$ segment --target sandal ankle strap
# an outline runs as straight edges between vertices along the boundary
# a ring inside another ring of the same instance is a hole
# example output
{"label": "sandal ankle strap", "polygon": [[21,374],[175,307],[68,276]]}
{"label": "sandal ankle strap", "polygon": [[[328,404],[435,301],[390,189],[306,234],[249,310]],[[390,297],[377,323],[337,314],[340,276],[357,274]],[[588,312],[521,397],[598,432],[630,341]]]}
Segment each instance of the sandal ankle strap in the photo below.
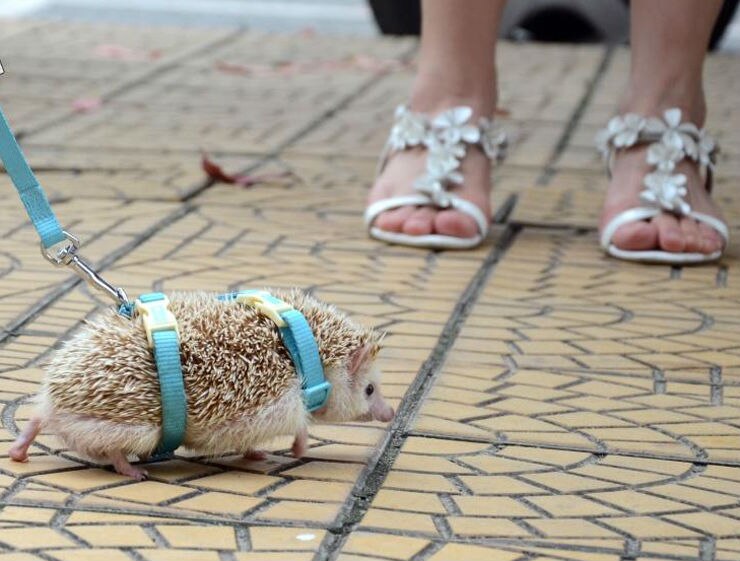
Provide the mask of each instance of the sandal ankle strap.
{"label": "sandal ankle strap", "polygon": [[507,145],[507,137],[504,131],[490,118],[481,117],[476,124],[469,123],[474,112],[472,108],[465,106],[454,107],[433,117],[411,111],[406,106],[402,105],[396,109],[394,123],[379,162],[378,173],[383,170],[391,154],[399,151],[421,146],[428,150],[425,173],[415,180],[414,187],[417,192],[427,196],[432,203],[441,208],[449,208],[452,204],[452,195],[446,191],[452,184],[462,184],[463,178],[460,167],[469,145],[480,147],[487,157],[495,161],[500,161],[504,158]]}
{"label": "sandal ankle strap", "polygon": [[662,118],[654,117],[644,117],[638,114],[630,113],[613,117],[603,129],[596,135],[596,146],[605,158],[607,173],[611,178],[611,170],[615,154],[618,150],[630,148],[639,144],[649,144],[645,160],[655,169],[646,175],[643,181],[644,188],[639,197],[647,208],[654,208],[670,212],[678,216],[685,216],[692,212],[691,206],[684,198],[687,193],[686,185],[687,179],[685,175],[680,173],[673,173],[677,164],[687,158],[696,162],[705,169],[707,191],[711,191],[713,170],[719,148],[715,140],[706,131],[689,122],[682,122],[682,111],[678,108],[670,108],[664,112]]}

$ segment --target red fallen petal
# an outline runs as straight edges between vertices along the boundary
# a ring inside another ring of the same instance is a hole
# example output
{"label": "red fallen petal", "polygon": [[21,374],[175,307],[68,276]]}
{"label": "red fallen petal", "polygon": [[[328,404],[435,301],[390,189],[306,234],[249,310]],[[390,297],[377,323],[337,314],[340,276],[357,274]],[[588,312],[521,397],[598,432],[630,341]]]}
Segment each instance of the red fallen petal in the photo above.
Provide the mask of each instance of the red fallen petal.
{"label": "red fallen petal", "polygon": [[208,177],[218,182],[246,187],[261,183],[289,178],[293,176],[293,172],[287,171],[278,173],[254,175],[244,174],[228,174],[218,165],[211,160],[205,152],[202,155],[202,168]]}
{"label": "red fallen petal", "polygon": [[93,111],[98,109],[102,106],[103,102],[101,98],[79,98],[72,101],[72,106],[75,111],[82,112],[88,112]]}
{"label": "red fallen petal", "polygon": [[506,117],[510,116],[511,112],[507,109],[503,108],[496,108],[493,115],[497,116]]}

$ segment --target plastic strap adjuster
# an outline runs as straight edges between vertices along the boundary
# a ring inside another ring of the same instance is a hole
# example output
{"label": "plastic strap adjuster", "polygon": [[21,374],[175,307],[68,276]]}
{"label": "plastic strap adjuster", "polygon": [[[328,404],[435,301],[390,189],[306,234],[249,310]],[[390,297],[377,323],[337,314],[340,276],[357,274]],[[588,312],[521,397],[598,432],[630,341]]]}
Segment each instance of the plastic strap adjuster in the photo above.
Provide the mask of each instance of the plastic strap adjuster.
{"label": "plastic strap adjuster", "polygon": [[285,321],[282,317],[281,314],[295,309],[285,302],[276,298],[267,292],[260,290],[247,290],[236,293],[235,299],[237,303],[241,303],[250,306],[269,318],[280,328],[286,327]]}
{"label": "plastic strap adjuster", "polygon": [[149,293],[141,296],[134,304],[134,312],[141,316],[148,342],[153,351],[160,387],[160,395],[162,410],[162,436],[155,455],[159,457],[170,454],[183,443],[187,421],[187,403],[181,366],[178,325],[175,317],[168,309],[169,301],[165,295],[160,293]]}
{"label": "plastic strap adjuster", "polygon": [[268,317],[278,326],[281,337],[290,355],[301,382],[305,406],[310,413],[324,406],[329,396],[331,385],[325,377],[316,341],[312,331],[305,317],[297,310],[287,303],[262,290],[247,290],[236,293],[232,298],[237,302],[253,307]]}

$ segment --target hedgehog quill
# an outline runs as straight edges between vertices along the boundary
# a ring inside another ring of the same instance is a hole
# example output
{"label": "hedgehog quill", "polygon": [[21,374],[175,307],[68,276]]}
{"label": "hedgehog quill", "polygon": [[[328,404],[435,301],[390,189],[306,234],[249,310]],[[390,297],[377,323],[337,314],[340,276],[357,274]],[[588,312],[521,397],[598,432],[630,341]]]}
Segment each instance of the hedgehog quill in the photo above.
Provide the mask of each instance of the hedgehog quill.
{"label": "hedgehog quill", "polygon": [[[363,328],[337,309],[299,291],[271,291],[303,314],[313,331],[325,375],[333,388],[324,407],[310,413],[303,403],[300,377],[273,321],[252,308],[221,301],[208,292],[171,294],[170,308],[180,325],[180,353],[187,405],[187,424],[182,445],[198,453],[212,456],[236,451],[251,459],[265,458],[258,447],[278,436],[295,435],[292,452],[298,458],[306,452],[309,423],[391,421],[395,413],[381,395],[379,367],[375,364],[381,336],[372,330]],[[28,461],[28,448],[41,430],[55,433],[70,449],[99,462],[112,464],[117,472],[140,480],[147,477],[146,469],[128,463],[132,455],[144,461],[154,453],[161,436],[162,410],[156,366],[141,323],[123,317],[111,308],[87,323],[52,357],[36,400],[36,413],[11,448],[10,457],[17,461]]]}

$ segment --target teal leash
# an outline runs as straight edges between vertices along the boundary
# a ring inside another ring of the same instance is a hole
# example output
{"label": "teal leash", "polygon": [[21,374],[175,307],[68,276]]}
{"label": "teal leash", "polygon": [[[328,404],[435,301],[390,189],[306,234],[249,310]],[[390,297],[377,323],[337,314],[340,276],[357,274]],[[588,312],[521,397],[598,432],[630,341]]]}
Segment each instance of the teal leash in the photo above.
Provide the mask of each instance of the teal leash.
{"label": "teal leash", "polygon": [[128,304],[128,297],[122,288],[113,286],[104,280],[78,253],[80,242],[76,237],[62,229],[51,207],[43,189],[35,176],[21,150],[0,106],[0,158],[17,191],[29,217],[41,240],[41,252],[45,259],[58,267],[67,266],[92,286],[115,300],[118,305]]}

